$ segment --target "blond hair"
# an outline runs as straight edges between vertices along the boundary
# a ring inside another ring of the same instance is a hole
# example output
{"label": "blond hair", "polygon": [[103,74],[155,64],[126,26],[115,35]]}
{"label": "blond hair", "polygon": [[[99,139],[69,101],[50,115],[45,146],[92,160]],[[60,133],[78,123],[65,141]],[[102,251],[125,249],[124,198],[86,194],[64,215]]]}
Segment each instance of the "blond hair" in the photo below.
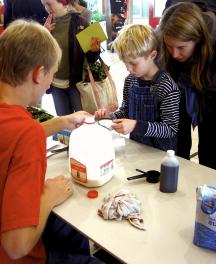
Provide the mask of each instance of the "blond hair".
{"label": "blond hair", "polygon": [[169,52],[163,40],[164,36],[168,36],[183,42],[192,41],[196,42],[195,50],[193,56],[196,62],[192,65],[191,76],[191,80],[196,89],[200,91],[204,89],[211,81],[210,77],[211,69],[211,64],[213,56],[212,40],[202,13],[198,6],[192,3],[185,3],[181,2],[170,7],[166,10],[161,19],[159,26],[159,32],[161,39],[160,55],[162,64],[172,76],[175,76],[175,72],[173,72],[172,62],[172,57]]}
{"label": "blond hair", "polygon": [[23,20],[21,19],[15,21],[9,25],[5,31],[0,35],[0,80],[13,86],[16,86],[24,83],[29,72],[37,67],[44,66],[45,71],[49,71],[55,64],[60,62],[61,58],[61,50],[56,40],[55,40],[47,29],[36,22]]}
{"label": "blond hair", "polygon": [[134,25],[130,25],[123,28],[119,35],[115,40],[112,45],[114,49],[117,53],[120,59],[124,61],[128,61],[130,59],[134,59],[138,57],[147,57],[152,51],[157,49],[157,41],[156,36],[153,30],[150,26],[141,24],[132,24]]}

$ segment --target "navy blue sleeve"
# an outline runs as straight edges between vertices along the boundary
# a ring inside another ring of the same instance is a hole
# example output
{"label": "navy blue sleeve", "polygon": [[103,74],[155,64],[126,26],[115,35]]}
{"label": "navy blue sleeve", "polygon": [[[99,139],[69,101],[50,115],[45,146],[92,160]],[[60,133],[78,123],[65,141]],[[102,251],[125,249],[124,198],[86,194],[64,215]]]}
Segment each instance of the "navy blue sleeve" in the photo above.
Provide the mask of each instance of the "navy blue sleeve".
{"label": "navy blue sleeve", "polygon": [[12,5],[10,0],[4,0],[4,28],[6,28],[6,27],[12,20]]}

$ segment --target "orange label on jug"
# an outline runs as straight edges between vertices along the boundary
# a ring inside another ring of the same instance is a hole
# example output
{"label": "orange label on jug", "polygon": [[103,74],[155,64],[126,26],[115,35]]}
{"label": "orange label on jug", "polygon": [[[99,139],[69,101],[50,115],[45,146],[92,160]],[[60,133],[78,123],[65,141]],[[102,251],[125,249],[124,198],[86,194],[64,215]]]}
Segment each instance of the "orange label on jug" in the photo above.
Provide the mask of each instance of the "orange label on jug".
{"label": "orange label on jug", "polygon": [[76,180],[84,183],[87,183],[87,171],[86,166],[76,160],[72,158],[70,159],[71,173],[72,177]]}

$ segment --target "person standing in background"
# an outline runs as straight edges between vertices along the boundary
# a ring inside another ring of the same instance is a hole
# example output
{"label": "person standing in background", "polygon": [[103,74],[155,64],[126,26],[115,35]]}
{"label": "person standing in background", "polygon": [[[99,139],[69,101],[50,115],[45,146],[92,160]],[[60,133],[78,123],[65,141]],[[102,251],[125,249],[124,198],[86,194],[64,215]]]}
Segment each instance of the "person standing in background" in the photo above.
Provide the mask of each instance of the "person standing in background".
{"label": "person standing in background", "polygon": [[81,4],[79,0],[71,0],[70,2],[71,10],[78,13],[82,16],[87,20],[90,25],[91,21],[92,13],[88,8],[87,10],[87,4],[86,6],[82,4]]}
{"label": "person standing in background", "polygon": [[160,50],[160,60],[162,64],[172,77],[179,87],[181,92],[180,113],[178,138],[177,155],[190,160],[190,151],[192,143],[191,134],[191,124],[193,128],[198,127],[199,144],[198,149],[199,163],[206,166],[216,169],[216,141],[215,137],[216,133],[214,122],[216,115],[216,69],[215,44],[213,38],[209,32],[208,27],[202,12],[198,6],[192,3],[182,2],[171,6],[164,12],[157,30],[160,40],[161,45]]}
{"label": "person standing in background", "polygon": [[71,0],[41,0],[49,14],[45,25],[51,32],[59,44],[63,52],[62,59],[57,72],[54,77],[51,87],[51,90],[57,115],[66,115],[82,109],[80,94],[75,84],[82,81],[84,64],[85,57],[90,62],[95,62],[99,58],[100,52],[100,42],[96,38],[92,40],[91,50],[86,53],[83,52],[76,37],[77,34],[89,25],[85,18],[77,13],[70,11]]}
{"label": "person standing in background", "polygon": [[41,0],[4,0],[4,28],[6,28],[8,24],[16,19],[22,18],[35,20],[36,21],[43,25],[48,15],[43,5],[42,6]]}
{"label": "person standing in background", "polygon": [[78,0],[78,3],[82,6],[86,8],[87,8],[88,5],[86,1],[82,0]]}

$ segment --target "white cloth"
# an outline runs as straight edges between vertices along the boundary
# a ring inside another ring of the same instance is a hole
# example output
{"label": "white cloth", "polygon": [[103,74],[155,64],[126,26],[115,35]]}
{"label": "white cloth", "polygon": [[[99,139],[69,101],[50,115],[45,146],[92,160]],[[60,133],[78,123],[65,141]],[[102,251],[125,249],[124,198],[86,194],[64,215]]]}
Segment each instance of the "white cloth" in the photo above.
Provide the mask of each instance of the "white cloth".
{"label": "white cloth", "polygon": [[98,214],[106,220],[111,219],[115,219],[119,221],[123,219],[127,219],[134,226],[142,230],[145,230],[143,223],[143,219],[140,217],[141,211],[141,202],[137,199],[136,195],[131,193],[127,190],[124,189],[119,191],[113,195],[109,194],[108,196],[103,199],[103,203],[100,209],[98,210]]}

